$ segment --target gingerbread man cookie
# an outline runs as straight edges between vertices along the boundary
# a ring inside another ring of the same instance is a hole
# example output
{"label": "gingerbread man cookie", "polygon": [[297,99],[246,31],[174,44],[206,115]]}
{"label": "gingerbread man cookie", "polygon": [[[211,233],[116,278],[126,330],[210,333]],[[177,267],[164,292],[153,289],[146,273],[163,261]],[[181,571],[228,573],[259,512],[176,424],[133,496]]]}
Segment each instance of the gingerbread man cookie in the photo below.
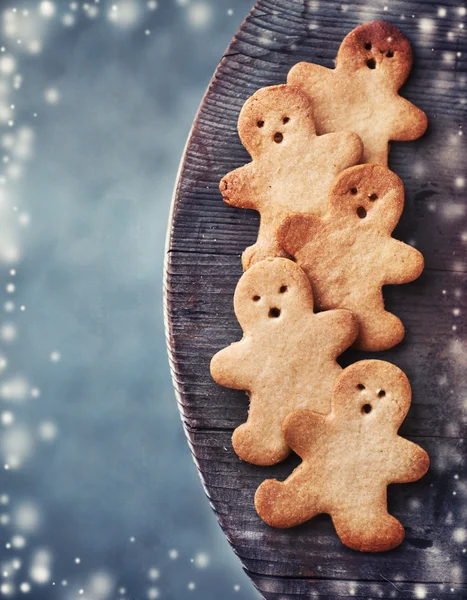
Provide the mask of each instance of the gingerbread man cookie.
{"label": "gingerbread man cookie", "polygon": [[304,272],[292,260],[277,258],[258,262],[244,274],[237,285],[234,300],[235,313],[244,332],[243,339],[222,350],[212,358],[211,373],[216,382],[226,387],[245,390],[250,398],[250,408],[247,422],[236,429],[233,435],[233,446],[239,457],[248,462],[259,465],[272,465],[286,458],[290,451],[283,438],[281,424],[286,415],[297,409],[309,409],[325,414],[330,411],[331,392],[336,379],[342,370],[336,361],[337,357],[352,344],[357,335],[358,325],[355,316],[346,310],[337,310],[314,314],[311,286]]}
{"label": "gingerbread man cookie", "polygon": [[416,249],[390,237],[402,213],[404,202],[404,189],[401,180],[387,168],[377,165],[359,165],[346,170],[338,176],[331,189],[329,196],[328,211],[324,217],[296,215],[286,218],[279,229],[278,235],[280,243],[296,260],[310,278],[317,307],[321,310],[345,308],[354,312],[359,318],[360,332],[355,345],[361,349],[371,351],[385,350],[397,344],[403,339],[405,332],[402,322],[394,315],[385,311],[382,290],[382,285],[409,283],[420,275],[424,266],[423,256]]}
{"label": "gingerbread man cookie", "polygon": [[228,174],[219,185],[225,202],[235,207],[255,209],[260,213],[260,227],[257,242],[244,252],[242,261],[245,270],[254,263],[269,257],[287,256],[277,241],[276,231],[283,217],[292,213],[302,213],[323,214],[326,209],[327,194],[334,177],[343,170],[358,163],[363,151],[361,140],[355,133],[343,132],[322,136],[316,135],[310,101],[303,92],[286,85],[279,85],[258,90],[244,105],[239,118],[238,128],[241,141],[252,157],[252,162]]}
{"label": "gingerbread man cookie", "polygon": [[338,52],[335,69],[330,69],[310,63],[302,62],[294,66],[288,75],[288,83],[305,91],[312,100],[313,110],[317,134],[323,134],[345,130],[354,131],[360,136],[364,144],[363,162],[387,165],[390,140],[407,141],[418,139],[427,129],[427,118],[424,112],[397,93],[409,75],[412,64],[412,50],[409,42],[399,30],[389,23],[381,21],[372,21],[359,26],[345,37]]}
{"label": "gingerbread man cookie", "polygon": [[400,369],[387,362],[371,360],[356,363],[344,370],[337,380],[332,397],[332,412],[327,416],[305,411],[290,414],[284,421],[283,429],[286,442],[304,461],[285,482],[267,480],[258,488],[255,498],[256,511],[266,523],[274,527],[286,528],[298,525],[321,513],[330,514],[339,537],[346,546],[356,550],[374,552],[389,550],[399,545],[404,538],[404,527],[387,510],[387,486],[392,483],[408,483],[420,479],[428,470],[429,458],[426,452],[417,445],[396,434],[408,411],[411,401],[411,389],[408,379]]}

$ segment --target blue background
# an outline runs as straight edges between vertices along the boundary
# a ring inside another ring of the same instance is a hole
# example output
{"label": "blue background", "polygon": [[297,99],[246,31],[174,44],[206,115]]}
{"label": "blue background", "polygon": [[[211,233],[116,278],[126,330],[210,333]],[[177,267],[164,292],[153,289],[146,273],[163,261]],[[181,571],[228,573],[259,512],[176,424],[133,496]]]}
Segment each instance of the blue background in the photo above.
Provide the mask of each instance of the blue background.
{"label": "blue background", "polygon": [[[101,2],[90,11],[82,2],[72,3],[4,2],[1,11],[17,10],[3,22],[2,45],[16,61],[15,71],[1,74],[7,104],[13,102],[13,125],[2,122],[3,187],[6,197],[4,225],[18,256],[1,261],[3,302],[10,302],[1,318],[3,381],[8,386],[2,399],[4,441],[1,451],[6,466],[1,476],[0,562],[6,571],[4,595],[22,598],[21,583],[30,584],[29,598],[225,599],[258,598],[220,530],[199,482],[184,436],[171,383],[166,354],[162,308],[162,276],[166,225],[178,165],[198,104],[224,50],[252,4],[251,0],[219,0],[208,2],[160,0],[157,7],[144,1]],[[17,136],[23,127],[31,139],[30,157],[17,158],[7,135]],[[21,74],[21,87],[15,89],[14,76]],[[14,283],[14,292],[6,292],[7,283]],[[10,167],[19,163],[20,173]]]}

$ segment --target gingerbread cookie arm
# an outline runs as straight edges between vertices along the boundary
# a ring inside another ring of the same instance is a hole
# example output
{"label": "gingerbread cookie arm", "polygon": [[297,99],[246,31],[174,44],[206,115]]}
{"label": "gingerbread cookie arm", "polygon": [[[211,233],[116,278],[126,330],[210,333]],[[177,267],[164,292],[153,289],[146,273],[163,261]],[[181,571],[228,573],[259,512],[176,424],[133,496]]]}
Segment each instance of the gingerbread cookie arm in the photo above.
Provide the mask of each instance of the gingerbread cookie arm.
{"label": "gingerbread cookie arm", "polygon": [[280,244],[287,252],[293,256],[303,248],[312,237],[318,233],[322,226],[322,221],[319,217],[312,215],[290,215],[283,220],[279,227],[277,233]]}
{"label": "gingerbread cookie arm", "polygon": [[300,88],[304,89],[313,97],[313,86],[322,86],[323,82],[332,74],[332,70],[313,63],[301,62],[293,66],[287,77],[287,84],[291,86],[297,85]]}
{"label": "gingerbread cookie arm", "polygon": [[251,385],[251,366],[254,362],[247,339],[244,339],[239,342],[234,343],[218,352],[212,359],[210,365],[211,374],[214,380],[222,386],[234,389],[249,390]]}
{"label": "gingerbread cookie arm", "polygon": [[401,96],[397,96],[397,101],[398,115],[394,122],[394,126],[391,132],[391,139],[395,141],[412,141],[421,137],[426,131],[428,124],[428,120],[427,116],[423,111]]}
{"label": "gingerbread cookie arm", "polygon": [[359,321],[355,314],[345,309],[338,309],[319,313],[314,317],[322,323],[325,331],[325,336],[330,349],[332,349],[332,356],[336,358],[352,345],[356,339],[359,332]]}
{"label": "gingerbread cookie arm", "polygon": [[380,267],[382,275],[382,284],[402,284],[412,282],[420,276],[424,268],[424,259],[422,254],[412,246],[391,238],[384,245],[381,251],[380,258]]}
{"label": "gingerbread cookie arm", "polygon": [[256,193],[252,184],[256,179],[255,167],[252,162],[227,174],[220,182],[219,187],[223,197],[224,202],[232,206],[257,210],[261,209],[261,201],[260,196]]}
{"label": "gingerbread cookie arm", "polygon": [[325,435],[326,423],[324,416],[310,411],[300,410],[289,414],[285,419],[282,425],[282,429],[285,441],[291,449],[303,458],[308,455],[312,454],[313,442]]}
{"label": "gingerbread cookie arm", "polygon": [[392,448],[391,459],[390,483],[408,483],[416,481],[425,475],[429,468],[430,460],[426,451],[419,446],[399,436],[398,435]]}
{"label": "gingerbread cookie arm", "polygon": [[357,134],[352,132],[338,132],[325,135],[318,138],[323,145],[323,151],[336,166],[337,173],[357,164],[360,160],[364,151],[363,142]]}

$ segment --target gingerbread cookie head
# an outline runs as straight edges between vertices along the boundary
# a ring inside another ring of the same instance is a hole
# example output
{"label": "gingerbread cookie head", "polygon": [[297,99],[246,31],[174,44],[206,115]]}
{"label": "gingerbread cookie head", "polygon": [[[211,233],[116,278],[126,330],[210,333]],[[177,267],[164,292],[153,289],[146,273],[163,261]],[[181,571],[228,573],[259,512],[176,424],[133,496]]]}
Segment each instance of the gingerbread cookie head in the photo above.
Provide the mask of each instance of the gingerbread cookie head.
{"label": "gingerbread cookie head", "polygon": [[407,376],[397,367],[387,362],[376,360],[366,360],[353,364],[344,371],[337,381],[333,393],[333,413],[336,419],[344,419],[349,423],[353,423],[363,430],[371,431],[380,428],[390,428],[397,431],[405,418],[409,409],[411,401],[411,387]]}
{"label": "gingerbread cookie head", "polygon": [[300,267],[290,260],[282,258],[264,260],[255,264],[242,276],[235,291],[234,306],[237,319],[245,332],[255,327],[274,327],[285,322],[291,323],[302,314],[304,310],[313,310],[313,298],[311,286],[307,277]]}
{"label": "gingerbread cookie head", "polygon": [[346,218],[356,227],[375,227],[382,232],[391,234],[400,219],[404,205],[404,185],[398,176],[388,169],[380,165],[366,164],[349,168],[337,177],[329,193],[329,210],[333,218],[340,217]]}
{"label": "gingerbread cookie head", "polygon": [[279,85],[261,89],[248,99],[241,111],[238,123],[238,130],[242,143],[253,158],[259,157],[263,152],[277,152],[283,147],[289,146],[315,135],[315,131],[311,103],[307,96],[299,90],[287,85]]}
{"label": "gingerbread cookie head", "polygon": [[359,26],[347,35],[340,46],[336,62],[337,68],[343,68],[351,72],[363,71],[369,71],[375,82],[375,87],[379,86],[381,82],[397,91],[406,80],[411,70],[413,59],[411,45],[405,36],[395,27],[388,22],[378,21],[372,21]]}

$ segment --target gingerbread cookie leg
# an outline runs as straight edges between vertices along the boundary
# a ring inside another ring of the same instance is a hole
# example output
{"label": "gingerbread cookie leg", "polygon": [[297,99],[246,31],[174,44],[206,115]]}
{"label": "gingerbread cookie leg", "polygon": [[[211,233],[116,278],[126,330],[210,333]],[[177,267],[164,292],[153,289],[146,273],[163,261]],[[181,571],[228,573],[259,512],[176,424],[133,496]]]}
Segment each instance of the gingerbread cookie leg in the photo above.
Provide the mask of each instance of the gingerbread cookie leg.
{"label": "gingerbread cookie leg", "polygon": [[290,528],[301,524],[322,512],[317,494],[310,486],[304,486],[304,481],[311,479],[306,473],[306,466],[300,465],[286,482],[280,482],[276,480],[267,480],[259,487],[255,495],[255,506],[259,515],[268,525],[278,528]]}
{"label": "gingerbread cookie leg", "polygon": [[248,420],[234,431],[232,439],[234,450],[241,459],[250,463],[261,466],[269,466],[282,461],[289,455],[290,451],[283,438],[281,428],[282,412],[273,406],[259,407],[256,399],[252,398]]}
{"label": "gingerbread cookie leg", "polygon": [[382,552],[395,548],[402,542],[405,532],[400,522],[383,509],[375,512],[376,500],[365,505],[360,504],[355,507],[340,511],[331,516],[337,533],[343,544],[355,550],[366,552]]}

